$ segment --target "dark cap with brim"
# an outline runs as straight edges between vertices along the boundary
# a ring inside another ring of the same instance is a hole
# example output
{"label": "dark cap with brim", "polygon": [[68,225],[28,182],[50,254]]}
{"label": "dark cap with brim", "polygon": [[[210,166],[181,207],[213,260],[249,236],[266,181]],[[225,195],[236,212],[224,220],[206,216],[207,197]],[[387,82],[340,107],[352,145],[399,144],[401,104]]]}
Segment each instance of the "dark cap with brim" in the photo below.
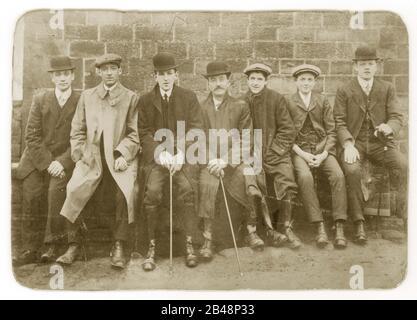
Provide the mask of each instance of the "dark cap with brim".
{"label": "dark cap with brim", "polygon": [[69,70],[73,70],[76,68],[73,64],[71,59],[67,56],[55,56],[50,58],[50,66],[48,70],[48,72],[52,72]]}

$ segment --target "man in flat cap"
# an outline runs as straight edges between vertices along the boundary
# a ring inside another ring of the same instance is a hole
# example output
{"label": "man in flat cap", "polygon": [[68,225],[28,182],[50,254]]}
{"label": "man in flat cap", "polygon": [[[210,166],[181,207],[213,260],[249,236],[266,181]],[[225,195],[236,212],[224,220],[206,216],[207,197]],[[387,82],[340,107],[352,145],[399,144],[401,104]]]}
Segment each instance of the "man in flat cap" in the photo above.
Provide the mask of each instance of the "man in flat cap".
{"label": "man in flat cap", "polygon": [[39,244],[37,237],[38,231],[34,229],[34,221],[38,220],[46,211],[48,215],[44,241],[47,247],[41,259],[44,263],[55,257],[56,251],[56,244],[65,237],[65,220],[59,214],[65,199],[67,182],[71,176],[74,165],[70,156],[70,135],[71,123],[80,94],[71,89],[74,78],[74,67],[70,58],[66,56],[56,56],[51,58],[49,71],[55,89],[43,91],[34,95],[25,132],[25,138],[26,146],[18,167],[18,175],[23,181],[23,196],[22,209],[23,213],[21,230],[22,240],[22,252],[14,264],[21,264],[30,263],[38,260],[37,252]]}
{"label": "man in flat cap", "polygon": [[[250,169],[249,164],[245,164],[242,155],[250,155],[250,150],[240,150],[241,141],[243,137],[243,130],[252,130],[252,122],[248,105],[243,99],[235,99],[228,94],[229,80],[231,73],[226,63],[219,61],[214,61],[207,64],[207,73],[203,76],[207,79],[210,93],[202,105],[204,125],[207,131],[206,137],[210,136],[209,129],[216,130],[217,144],[208,139],[207,165],[200,172],[199,188],[200,188],[199,215],[204,221],[204,244],[200,251],[201,257],[206,260],[211,260],[213,256],[213,223],[219,220],[219,214],[225,214],[225,206],[222,192],[220,188],[219,176],[222,174],[226,191],[228,204],[233,217],[243,218],[243,223],[247,226],[248,234],[246,239],[250,247],[256,250],[262,250],[265,242],[256,234],[256,226],[257,220],[255,198],[261,198],[262,194],[259,189],[254,175],[245,174],[245,168]],[[237,141],[231,136],[233,129],[235,132]],[[233,151],[237,160],[233,161]],[[245,146],[250,149],[250,143]]]}
{"label": "man in flat cap", "polygon": [[330,185],[332,201],[332,213],[336,226],[336,232],[334,246],[341,249],[346,247],[346,239],[344,235],[343,224],[347,217],[347,206],[345,178],[336,158],[336,131],[332,108],[325,96],[313,91],[317,78],[322,71],[315,65],[303,64],[294,68],[292,72],[298,91],[289,97],[289,110],[295,125],[296,139],[292,149],[292,159],[295,170],[301,200],[309,219],[316,227],[316,243],[319,248],[323,248],[329,243],[317,194],[316,185],[318,172],[323,173],[328,179]]}
{"label": "man in flat cap", "polygon": [[290,156],[295,137],[295,128],[287,107],[287,101],[282,95],[266,87],[268,78],[272,71],[270,67],[262,63],[256,63],[247,67],[244,71],[248,78],[248,84],[249,90],[246,97],[250,107],[253,124],[254,129],[262,129],[262,154],[263,168],[266,174],[266,180],[268,184],[273,186],[274,195],[280,202],[280,212],[282,215],[282,220],[276,217],[276,229],[279,231],[283,219],[283,234],[287,237],[290,248],[295,249],[301,247],[301,242],[292,229],[292,201],[297,193],[297,186],[293,171],[293,167]]}
{"label": "man in flat cap", "polygon": [[60,214],[67,218],[69,232],[68,239],[69,247],[65,254],[58,258],[57,262],[66,265],[71,264],[80,253],[81,240],[80,236],[81,226],[81,212],[90,198],[100,189],[113,204],[114,219],[112,225],[112,232],[114,243],[110,254],[112,267],[119,269],[125,268],[126,260],[124,252],[125,244],[128,239],[128,225],[134,221],[134,184],[136,179],[137,165],[136,155],[139,148],[139,141],[137,129],[137,95],[125,87],[118,81],[122,72],[121,65],[121,57],[115,54],[106,54],[96,59],[95,65],[98,74],[102,80],[98,86],[84,91],[81,96],[72,122],[71,137],[71,157],[76,164],[73,175],[67,186],[67,197]]}
{"label": "man in flat cap", "polygon": [[168,199],[168,196],[164,195],[165,186],[169,185],[170,173],[173,180],[173,197],[179,208],[175,213],[175,217],[181,217],[186,238],[185,248],[186,252],[185,262],[188,267],[194,267],[199,263],[193,247],[193,233],[195,229],[196,213],[198,198],[198,177],[199,169],[198,164],[187,163],[185,157],[188,148],[193,142],[184,140],[184,134],[188,135],[194,129],[203,130],[201,108],[196,96],[192,91],[180,87],[175,84],[178,78],[177,64],[173,55],[169,53],[161,52],[153,56],[154,76],[156,83],[155,87],[139,99],[138,109],[139,109],[138,127],[142,150],[139,179],[141,185],[139,197],[139,202],[146,219],[149,249],[142,268],[146,271],[151,271],[156,267],[155,260],[155,251],[158,226],[161,220],[159,216],[162,211],[163,199]]}
{"label": "man in flat cap", "polygon": [[399,151],[394,140],[397,137],[403,123],[403,117],[400,112],[394,88],[392,84],[374,77],[378,67],[378,59],[375,48],[368,46],[361,46],[356,49],[353,64],[357,77],[348,83],[338,88],[336,95],[334,110],[338,140],[342,148],[341,161],[346,177],[348,200],[348,211],[356,225],[355,241],[362,246],[367,240],[364,225],[364,197],[361,185],[362,165],[364,159],[368,159],[372,162],[383,165],[389,170],[391,183],[398,189],[400,207],[401,214],[405,217],[406,213],[407,159]]}

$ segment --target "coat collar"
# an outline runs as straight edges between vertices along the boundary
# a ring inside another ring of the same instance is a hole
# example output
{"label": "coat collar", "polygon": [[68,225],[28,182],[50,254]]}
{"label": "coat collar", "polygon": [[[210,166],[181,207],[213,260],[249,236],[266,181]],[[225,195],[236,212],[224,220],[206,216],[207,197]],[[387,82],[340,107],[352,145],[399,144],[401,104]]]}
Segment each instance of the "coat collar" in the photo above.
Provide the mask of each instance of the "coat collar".
{"label": "coat collar", "polygon": [[[206,99],[203,104],[208,116],[210,123],[212,126],[215,120],[215,112],[216,112],[213,99],[212,93],[209,93],[208,97]],[[231,97],[230,96],[227,92],[224,98],[217,111],[223,109],[227,104]]]}
{"label": "coat collar", "polygon": [[[120,82],[118,82],[112,90],[110,90],[109,94],[110,100],[113,100],[119,96],[123,92],[123,88]],[[101,82],[97,89],[97,92],[100,98],[103,99],[106,97],[106,93],[107,93],[106,89],[104,88],[104,84],[105,83]]]}
{"label": "coat collar", "polygon": [[[376,97],[379,95],[380,83],[377,78],[374,78],[372,87],[368,97],[369,97],[370,102],[369,103],[368,109],[369,111],[373,109],[377,102],[377,101]],[[354,89],[357,95],[359,95],[361,103],[360,102],[360,107],[365,113],[366,111],[366,106],[365,108],[366,103],[365,99],[366,95],[361,86],[357,78],[356,78],[352,80],[353,85],[353,89]]]}
{"label": "coat collar", "polygon": [[316,107],[317,103],[317,97],[318,97],[317,93],[316,93],[312,91],[310,101],[309,108],[306,107],[298,92],[297,90],[297,92],[291,95],[291,98],[294,103],[303,110],[308,112],[313,110]]}

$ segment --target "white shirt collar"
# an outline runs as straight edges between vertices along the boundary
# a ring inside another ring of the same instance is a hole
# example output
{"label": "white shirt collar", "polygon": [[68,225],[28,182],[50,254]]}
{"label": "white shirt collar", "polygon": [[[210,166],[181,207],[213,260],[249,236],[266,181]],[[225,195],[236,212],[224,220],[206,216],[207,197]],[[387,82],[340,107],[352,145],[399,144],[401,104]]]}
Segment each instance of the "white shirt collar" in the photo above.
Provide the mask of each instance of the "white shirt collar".
{"label": "white shirt collar", "polygon": [[373,77],[369,80],[362,79],[362,78],[358,76],[357,78],[360,85],[363,90],[365,91],[367,90],[365,90],[368,84],[370,85],[369,89],[370,91],[373,85],[374,78]]}
{"label": "white shirt collar", "polygon": [[168,100],[170,100],[170,97],[172,93],[173,88],[172,87],[169,91],[165,91],[160,88],[160,92],[162,99],[166,93],[166,96],[167,94]]}
{"label": "white shirt collar", "polygon": [[298,90],[299,95],[304,103],[307,109],[308,109],[310,104],[312,92],[311,91],[306,95],[303,94],[299,91]]}
{"label": "white shirt collar", "polygon": [[57,99],[60,106],[63,107],[71,95],[72,93],[72,89],[71,87],[65,91],[61,91],[57,86],[55,89],[55,95]]}
{"label": "white shirt collar", "polygon": [[107,91],[111,91],[116,87],[118,83],[116,82],[113,86],[109,87],[105,86],[107,85],[103,83],[105,91],[106,90]]}
{"label": "white shirt collar", "polygon": [[216,110],[217,111],[222,103],[223,101],[224,100],[219,100],[215,99],[214,95],[213,98],[213,100],[214,106]]}

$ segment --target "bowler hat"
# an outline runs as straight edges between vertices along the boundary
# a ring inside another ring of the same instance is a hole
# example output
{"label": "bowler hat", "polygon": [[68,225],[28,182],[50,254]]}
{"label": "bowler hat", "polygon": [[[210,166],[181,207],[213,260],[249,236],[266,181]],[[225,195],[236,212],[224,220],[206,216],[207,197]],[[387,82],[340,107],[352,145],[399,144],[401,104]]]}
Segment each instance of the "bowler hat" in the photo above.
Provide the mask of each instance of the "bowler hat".
{"label": "bowler hat", "polygon": [[368,46],[361,46],[357,48],[355,52],[355,58],[352,60],[354,61],[367,60],[378,60],[381,58],[377,57],[376,50],[376,48]]}
{"label": "bowler hat", "polygon": [[206,74],[202,75],[206,78],[219,75],[225,74],[228,76],[230,76],[231,72],[229,69],[228,65],[226,63],[219,61],[214,61],[209,63],[208,62],[206,69]]}
{"label": "bowler hat", "polygon": [[319,67],[309,64],[303,64],[293,68],[292,74],[295,78],[296,77],[302,73],[306,73],[307,72],[313,74],[315,78],[319,76],[321,73],[321,71]]}
{"label": "bowler hat", "polygon": [[121,62],[122,60],[121,56],[118,55],[113,53],[107,53],[97,58],[95,62],[95,66],[96,68],[100,68],[102,65],[112,63],[110,64],[115,64],[120,67]]}
{"label": "bowler hat", "polygon": [[255,63],[245,68],[243,72],[244,72],[248,77],[251,72],[261,72],[265,74],[267,78],[272,72],[272,71],[271,67],[263,63]]}
{"label": "bowler hat", "polygon": [[50,67],[47,72],[62,71],[67,70],[71,70],[75,69],[75,67],[72,63],[71,59],[67,56],[55,56],[50,58]]}
{"label": "bowler hat", "polygon": [[166,71],[171,69],[175,69],[179,66],[176,63],[175,58],[172,54],[165,52],[161,52],[156,54],[153,58],[153,63],[155,72],[156,71]]}

